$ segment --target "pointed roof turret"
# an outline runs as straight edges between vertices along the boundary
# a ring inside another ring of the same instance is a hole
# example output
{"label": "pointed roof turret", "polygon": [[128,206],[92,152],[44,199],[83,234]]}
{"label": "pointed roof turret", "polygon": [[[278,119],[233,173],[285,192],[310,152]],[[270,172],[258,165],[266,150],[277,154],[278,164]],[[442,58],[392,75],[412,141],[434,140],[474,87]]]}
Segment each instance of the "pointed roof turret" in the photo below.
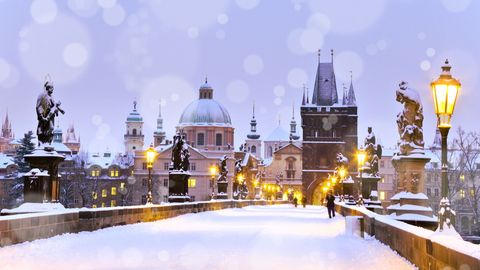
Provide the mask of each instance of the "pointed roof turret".
{"label": "pointed roof turret", "polygon": [[347,98],[347,102],[346,105],[351,106],[356,106],[356,99],[354,90],[353,85],[353,79],[352,72],[350,72],[351,74],[351,81],[350,86],[348,92]]}
{"label": "pointed roof turret", "polygon": [[432,146],[430,147],[433,149],[441,149],[441,142],[442,138],[441,140],[441,134],[439,129],[437,126],[436,130],[435,135]]}
{"label": "pointed roof turret", "polygon": [[305,101],[306,103],[305,96],[305,87],[306,89],[305,84],[303,84],[303,93],[302,102],[302,106],[306,105],[306,104]]}
{"label": "pointed roof turret", "polygon": [[320,52],[319,55],[319,59],[316,76],[315,80],[314,89],[312,100],[312,104],[319,106],[331,106],[336,103],[338,103],[338,96],[337,92],[335,75],[334,71],[333,62],[333,50],[331,50],[331,55],[332,59],[330,63],[320,63]]}
{"label": "pointed roof turret", "polygon": [[143,122],[143,118],[137,110],[137,102],[136,99],[133,103],[133,110],[127,117],[127,122]]}
{"label": "pointed roof turret", "polygon": [[297,125],[295,120],[295,116],[294,103],[292,103],[292,119],[290,123],[290,138],[294,140],[297,140],[301,137],[297,135],[296,129],[296,125]]}
{"label": "pointed roof turret", "polygon": [[253,139],[255,140],[260,138],[260,134],[257,133],[257,127],[256,129],[257,123],[255,117],[255,103],[253,103],[252,112],[252,118],[250,122],[250,133],[246,135],[248,139]]}

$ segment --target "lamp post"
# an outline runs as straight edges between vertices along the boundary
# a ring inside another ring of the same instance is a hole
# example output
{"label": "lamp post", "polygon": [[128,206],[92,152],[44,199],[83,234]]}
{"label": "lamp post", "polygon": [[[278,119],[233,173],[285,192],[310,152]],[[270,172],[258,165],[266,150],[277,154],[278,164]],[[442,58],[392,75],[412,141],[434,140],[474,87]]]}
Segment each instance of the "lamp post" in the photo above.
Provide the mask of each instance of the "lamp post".
{"label": "lamp post", "polygon": [[447,59],[444,66],[442,66],[442,72],[438,79],[437,79],[431,83],[432,92],[434,100],[434,107],[437,118],[437,126],[440,131],[442,139],[442,148],[441,187],[441,194],[442,198],[440,203],[439,220],[439,230],[442,231],[444,223],[446,222],[448,227],[454,222],[455,214],[452,210],[448,198],[449,189],[448,184],[448,173],[447,150],[447,141],[448,133],[451,127],[451,117],[453,113],[458,94],[461,87],[460,83],[457,79],[453,78],[450,72],[451,68]]}
{"label": "lamp post", "polygon": [[362,194],[362,187],[363,175],[362,177],[363,172],[363,168],[365,163],[366,155],[365,150],[361,147],[358,151],[357,153],[358,169],[360,177],[359,188],[359,195]]}
{"label": "lamp post", "polygon": [[155,149],[154,150],[153,145],[150,145],[150,146],[146,151],[147,166],[148,172],[148,188],[146,204],[151,204],[153,203],[152,190],[153,189],[152,184],[152,174],[153,164],[157,153]]}
{"label": "lamp post", "polygon": [[216,165],[212,165],[210,166],[211,182],[211,199],[214,199],[215,190],[214,189],[215,181],[215,177],[217,174],[217,167]]}

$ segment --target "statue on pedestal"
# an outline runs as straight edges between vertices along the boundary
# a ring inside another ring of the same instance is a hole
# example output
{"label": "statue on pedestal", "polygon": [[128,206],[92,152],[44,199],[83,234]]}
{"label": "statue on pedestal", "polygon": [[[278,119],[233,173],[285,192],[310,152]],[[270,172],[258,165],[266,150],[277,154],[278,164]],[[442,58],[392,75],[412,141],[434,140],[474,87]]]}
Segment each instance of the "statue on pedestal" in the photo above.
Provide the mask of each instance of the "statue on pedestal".
{"label": "statue on pedestal", "polygon": [[44,85],[44,91],[38,96],[36,106],[36,110],[38,123],[37,130],[38,145],[40,146],[41,143],[51,143],[53,139],[53,133],[54,127],[55,117],[57,117],[59,112],[63,114],[65,113],[60,107],[61,102],[55,102],[52,96],[54,88],[51,81],[47,80]]}
{"label": "statue on pedestal", "polygon": [[375,177],[379,176],[378,175],[379,169],[378,163],[382,156],[382,149],[381,145],[376,144],[376,138],[374,133],[373,132],[372,127],[368,127],[368,133],[364,141],[364,147],[366,155],[366,162],[364,166],[365,169],[366,167],[366,172]]}
{"label": "statue on pedestal", "polygon": [[421,103],[420,96],[416,90],[409,88],[407,82],[402,81],[399,85],[399,89],[396,92],[396,100],[404,106],[403,110],[397,115],[397,123],[400,139],[398,143],[399,147],[399,155],[403,155],[407,156],[416,153],[423,154],[424,145],[423,134],[423,107]]}
{"label": "statue on pedestal", "polygon": [[184,136],[181,135],[181,131],[174,136],[174,140],[173,144],[174,146],[172,152],[172,156],[173,170],[179,170],[188,171],[189,169],[189,158],[190,156],[188,148],[186,145],[185,141]]}

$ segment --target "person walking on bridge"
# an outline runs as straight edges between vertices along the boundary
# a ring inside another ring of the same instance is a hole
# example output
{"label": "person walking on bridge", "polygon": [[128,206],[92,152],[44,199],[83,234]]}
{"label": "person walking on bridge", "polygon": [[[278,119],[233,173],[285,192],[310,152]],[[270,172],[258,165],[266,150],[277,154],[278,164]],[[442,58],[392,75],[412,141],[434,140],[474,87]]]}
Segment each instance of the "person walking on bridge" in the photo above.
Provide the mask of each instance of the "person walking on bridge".
{"label": "person walking on bridge", "polygon": [[328,212],[329,218],[335,217],[335,209],[334,211],[335,203],[334,205],[335,200],[335,196],[333,196],[332,192],[329,192],[326,197],[326,201]]}

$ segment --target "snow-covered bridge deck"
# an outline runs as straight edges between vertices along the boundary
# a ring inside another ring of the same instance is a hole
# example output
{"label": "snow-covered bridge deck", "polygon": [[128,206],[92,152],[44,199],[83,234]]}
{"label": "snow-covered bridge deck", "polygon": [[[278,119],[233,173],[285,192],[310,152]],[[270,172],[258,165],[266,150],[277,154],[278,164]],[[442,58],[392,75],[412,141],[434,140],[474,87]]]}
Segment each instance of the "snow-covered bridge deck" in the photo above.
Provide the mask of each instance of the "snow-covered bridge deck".
{"label": "snow-covered bridge deck", "polygon": [[156,222],[122,226],[95,231],[57,236],[52,238],[0,248],[0,259],[1,269],[289,269],[414,269],[413,265],[395,253],[388,247],[373,239],[365,240],[355,236],[345,234],[345,225],[344,218],[340,216],[330,220],[324,207],[295,208],[289,204],[276,206],[252,206],[240,209],[228,209],[219,211],[190,214]]}

